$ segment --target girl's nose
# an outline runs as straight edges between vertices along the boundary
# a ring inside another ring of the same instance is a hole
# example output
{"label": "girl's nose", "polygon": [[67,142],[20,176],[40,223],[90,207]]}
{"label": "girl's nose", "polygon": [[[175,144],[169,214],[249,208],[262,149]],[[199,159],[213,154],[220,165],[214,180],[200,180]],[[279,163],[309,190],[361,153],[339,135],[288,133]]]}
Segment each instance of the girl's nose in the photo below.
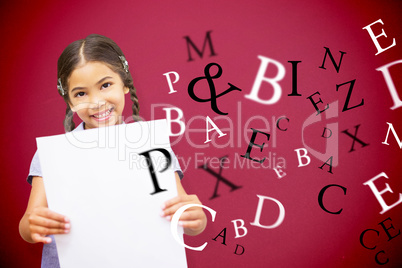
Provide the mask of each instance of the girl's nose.
{"label": "girl's nose", "polygon": [[93,94],[90,99],[90,108],[93,109],[99,109],[107,104],[104,98],[99,93],[97,94]]}

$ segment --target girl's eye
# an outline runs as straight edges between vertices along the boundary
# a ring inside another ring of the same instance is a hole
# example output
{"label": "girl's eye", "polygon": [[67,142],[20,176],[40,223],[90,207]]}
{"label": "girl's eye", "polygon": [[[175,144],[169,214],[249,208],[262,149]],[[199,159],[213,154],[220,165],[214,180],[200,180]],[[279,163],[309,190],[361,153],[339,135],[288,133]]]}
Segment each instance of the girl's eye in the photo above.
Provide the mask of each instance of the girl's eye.
{"label": "girl's eye", "polygon": [[85,92],[79,92],[75,94],[75,97],[81,97],[85,96]]}
{"label": "girl's eye", "polygon": [[112,83],[104,83],[102,86],[102,88],[106,88],[112,85],[110,84]]}

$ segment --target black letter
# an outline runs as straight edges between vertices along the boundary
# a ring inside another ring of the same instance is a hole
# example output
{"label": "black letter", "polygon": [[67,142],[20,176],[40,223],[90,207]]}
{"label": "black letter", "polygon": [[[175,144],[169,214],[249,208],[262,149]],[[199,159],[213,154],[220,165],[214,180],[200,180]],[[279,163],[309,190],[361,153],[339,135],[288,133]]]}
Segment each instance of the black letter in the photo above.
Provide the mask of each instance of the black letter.
{"label": "black letter", "polygon": [[149,153],[154,151],[158,151],[164,154],[164,155],[167,159],[167,163],[165,168],[160,171],[161,172],[165,171],[170,165],[171,163],[171,157],[169,152],[165,149],[161,148],[156,148],[158,149],[153,149],[139,154],[142,155],[146,158],[147,163],[151,176],[152,180],[155,190],[151,195],[164,191],[166,191],[166,189],[162,189],[160,188],[156,177],[151,158]]}
{"label": "black letter", "polygon": [[352,107],[348,107],[348,105],[352,92],[354,84],[356,80],[357,79],[355,79],[348,82],[346,82],[342,84],[336,85],[336,91],[338,91],[339,87],[346,84],[350,83],[350,85],[346,100],[343,108],[342,112],[358,107],[363,105],[364,103],[364,99],[362,99],[361,103]]}
{"label": "black letter", "polygon": [[377,247],[375,246],[371,248],[366,246],[363,242],[363,238],[366,232],[369,231],[373,231],[377,233],[377,236],[379,236],[379,232],[377,230],[373,229],[367,229],[361,233],[360,238],[360,242],[362,246],[370,250],[373,250]]}
{"label": "black letter", "polygon": [[197,168],[202,168],[217,178],[217,183],[216,181],[215,189],[213,195],[210,199],[212,199],[220,196],[217,194],[218,188],[218,186],[220,182],[221,181],[228,185],[230,188],[231,186],[231,191],[233,191],[242,187],[243,186],[238,186],[221,176],[223,166],[223,162],[227,157],[228,156],[223,156],[225,157],[220,158],[220,167],[219,174],[212,170],[208,167],[208,161],[206,162],[202,165]]}
{"label": "black letter", "polygon": [[[241,255],[243,254],[245,250],[244,247],[238,244],[236,244],[236,248],[234,254],[239,255]],[[239,246],[242,248],[242,252],[239,254],[237,252],[237,250]]]}
{"label": "black letter", "polygon": [[370,145],[363,142],[359,139],[355,136],[357,136],[357,132],[360,125],[360,124],[355,126],[355,134],[353,135],[349,133],[347,129],[341,132],[346,134],[352,138],[353,138],[353,141],[351,149],[349,152],[349,153],[353,151],[354,151],[354,145],[355,141],[359,142],[362,146],[363,147],[368,146],[366,145]]}
{"label": "black letter", "polygon": [[297,64],[302,61],[287,61],[290,62],[292,65],[292,93],[290,94],[287,95],[289,96],[303,96],[300,94],[298,94],[297,89]]}
{"label": "black letter", "polygon": [[326,50],[326,54],[325,52],[323,63],[321,67],[318,68],[327,69],[324,66],[324,65],[326,58],[327,54],[328,54],[337,72],[338,74],[339,72],[339,71],[343,55],[344,54],[346,54],[346,52],[338,51],[342,54],[341,55],[339,62],[339,65],[336,65],[336,63],[329,49],[330,48],[324,47]]}
{"label": "black letter", "polygon": [[212,31],[207,31],[206,36],[204,40],[204,45],[203,43],[202,51],[199,50],[192,41],[189,36],[184,36],[184,37],[186,40],[187,45],[188,53],[189,58],[188,61],[192,61],[193,60],[191,56],[190,48],[190,44],[196,52],[200,58],[202,58],[205,50],[205,47],[207,43],[208,42],[210,49],[211,52],[210,57],[212,56],[216,56],[215,52],[214,51],[211,39],[210,34]]}
{"label": "black letter", "polygon": [[383,251],[379,251],[375,256],[375,259],[376,263],[380,264],[378,265],[383,265],[387,263],[388,263],[389,259],[387,258],[385,262],[381,262],[378,260],[378,256],[380,253],[384,253],[384,254],[386,253],[382,250]]}
{"label": "black letter", "polygon": [[[214,238],[213,239],[215,242],[216,240],[219,236],[223,238],[223,240],[222,244],[227,245],[225,244],[226,236],[226,228],[225,228]],[[223,231],[223,235],[221,235],[222,233]]]}
{"label": "black letter", "polygon": [[257,132],[264,134],[267,136],[267,139],[269,142],[270,134],[251,128],[253,132],[249,145],[247,151],[245,155],[241,155],[241,157],[244,157],[251,160],[261,163],[265,160],[265,156],[262,160],[257,160],[250,157],[250,153],[252,148],[254,145],[260,148],[261,153],[263,149],[263,147],[265,143],[264,143],[261,145],[255,144],[254,141],[257,134]]}
{"label": "black letter", "polygon": [[348,189],[344,187],[339,185],[333,184],[332,185],[328,185],[323,188],[322,189],[319,194],[318,199],[319,204],[322,209],[327,212],[331,214],[339,214],[341,213],[343,209],[340,209],[340,210],[336,212],[332,212],[326,209],[324,205],[323,204],[323,200],[322,202],[323,196],[326,190],[330,187],[334,186],[342,188],[344,192],[344,195],[346,195],[346,190]]}
{"label": "black letter", "polygon": [[279,125],[279,121],[283,119],[286,119],[289,123],[289,119],[286,117],[282,117],[278,119],[276,125],[278,129],[282,131],[286,131],[287,129],[288,128],[284,129],[280,128]]}
{"label": "black letter", "polygon": [[[325,127],[324,126],[324,130],[322,136],[324,138],[330,138],[332,135],[332,131],[331,130]],[[329,136],[328,137],[324,136],[326,132],[326,130],[329,130],[330,132]]]}
{"label": "black letter", "polygon": [[[331,156],[323,165],[318,168],[323,169],[324,164],[325,165],[329,165],[329,170],[328,172],[332,174],[333,174],[332,171],[332,160],[333,156]],[[329,161],[330,163],[328,164],[327,162]]]}
{"label": "black letter", "polygon": [[395,229],[391,223],[390,228],[387,229],[384,225],[383,223],[388,220],[392,221],[391,218],[388,218],[383,221],[378,224],[381,225],[389,238],[389,240],[387,241],[389,241],[398,236],[399,234],[400,236],[400,229],[399,231],[395,236],[391,236],[391,234],[387,231],[390,229]]}
{"label": "black letter", "polygon": [[318,102],[314,102],[312,98],[312,96],[314,96],[316,94],[320,95],[320,94],[318,91],[316,92],[310,96],[306,98],[309,99],[310,99],[310,100],[315,108],[317,112],[317,115],[323,112],[329,108],[329,106],[327,103],[327,107],[323,110],[319,110],[318,106],[315,104],[320,103],[322,103],[322,101],[320,97]]}

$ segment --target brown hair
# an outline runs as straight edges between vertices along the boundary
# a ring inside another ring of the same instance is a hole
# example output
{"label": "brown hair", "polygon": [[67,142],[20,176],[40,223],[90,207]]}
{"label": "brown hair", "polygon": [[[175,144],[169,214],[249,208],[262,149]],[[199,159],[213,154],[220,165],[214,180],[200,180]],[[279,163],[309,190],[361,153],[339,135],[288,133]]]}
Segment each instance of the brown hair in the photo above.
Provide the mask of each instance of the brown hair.
{"label": "brown hair", "polygon": [[130,71],[126,72],[123,67],[122,61],[118,56],[125,56],[118,45],[111,39],[101,35],[96,34],[92,34],[83,39],[75,41],[66,47],[58,59],[58,70],[57,74],[65,93],[63,96],[59,91],[67,105],[66,113],[64,121],[64,125],[66,132],[72,131],[75,127],[73,120],[73,113],[69,104],[68,87],[68,80],[71,74],[80,62],[83,60],[87,62],[94,61],[102,62],[104,63],[121,77],[125,87],[129,88],[130,98],[133,103],[132,107],[134,121],[140,121],[139,112],[139,105],[136,90],[133,84],[133,80]]}

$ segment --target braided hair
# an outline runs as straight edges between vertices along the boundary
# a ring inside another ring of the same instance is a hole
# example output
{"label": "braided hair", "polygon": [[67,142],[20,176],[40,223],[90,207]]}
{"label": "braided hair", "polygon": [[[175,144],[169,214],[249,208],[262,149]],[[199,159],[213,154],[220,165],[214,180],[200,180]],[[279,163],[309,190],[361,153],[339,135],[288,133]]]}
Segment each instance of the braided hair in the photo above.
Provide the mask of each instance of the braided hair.
{"label": "braided hair", "polygon": [[82,62],[96,61],[104,63],[115,72],[119,75],[122,80],[125,87],[129,88],[130,98],[133,103],[132,108],[134,121],[141,121],[139,114],[139,104],[138,99],[130,71],[125,71],[122,61],[120,57],[124,55],[118,45],[111,39],[101,35],[95,34],[91,34],[84,39],[78,40],[68,45],[59,57],[57,67],[59,68],[57,73],[61,90],[59,88],[59,93],[63,98],[67,105],[64,123],[65,132],[71,132],[75,127],[73,119],[73,112],[70,106],[70,101],[68,93],[68,79],[77,66]]}

